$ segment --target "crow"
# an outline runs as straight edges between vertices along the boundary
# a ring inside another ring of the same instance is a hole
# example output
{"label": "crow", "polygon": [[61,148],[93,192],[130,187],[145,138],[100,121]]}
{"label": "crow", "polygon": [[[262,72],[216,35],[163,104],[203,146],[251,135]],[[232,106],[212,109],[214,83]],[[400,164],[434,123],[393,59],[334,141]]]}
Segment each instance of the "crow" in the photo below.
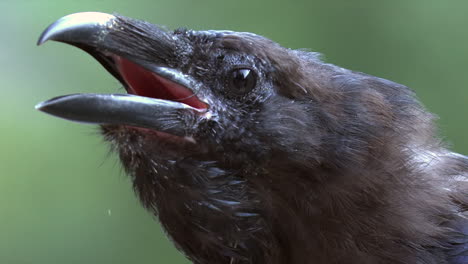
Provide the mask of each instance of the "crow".
{"label": "crow", "polygon": [[69,120],[99,125],[103,135],[118,155],[143,206],[156,216],[176,246],[194,263],[260,263],[277,264],[327,263],[366,264],[399,263],[456,264],[468,263],[468,157],[450,151],[438,137],[433,115],[420,104],[411,89],[397,83],[323,62],[317,53],[285,48],[267,38],[248,32],[179,29],[171,31],[156,25],[122,16],[95,12],[70,14],[51,24],[40,36],[38,45],[52,39],[78,47],[91,55],[126,88],[127,94],[73,94],[54,98],[36,105],[37,109]]}

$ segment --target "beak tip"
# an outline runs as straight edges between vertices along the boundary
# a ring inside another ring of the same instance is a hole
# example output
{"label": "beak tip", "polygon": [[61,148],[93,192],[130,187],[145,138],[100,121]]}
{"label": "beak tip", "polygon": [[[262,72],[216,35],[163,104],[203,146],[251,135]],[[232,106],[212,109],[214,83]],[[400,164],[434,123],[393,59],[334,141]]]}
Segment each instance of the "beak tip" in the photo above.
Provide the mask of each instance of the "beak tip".
{"label": "beak tip", "polygon": [[51,110],[54,110],[50,108],[51,104],[49,103],[50,99],[49,101],[44,101],[39,103],[34,106],[35,110],[46,113],[51,113]]}
{"label": "beak tip", "polygon": [[70,95],[68,96],[61,96],[55,97],[45,101],[43,101],[35,105],[35,109],[39,111],[47,113],[51,113],[55,111],[55,109],[64,105],[67,105],[67,98],[72,97],[77,95]]}
{"label": "beak tip", "polygon": [[42,32],[37,41],[36,44],[38,46],[42,45],[42,44],[51,39],[53,40],[55,35],[55,38],[58,34],[59,36],[59,30],[57,30],[57,26],[55,25],[61,20],[58,20],[50,25]]}
{"label": "beak tip", "polygon": [[46,41],[50,38],[46,37],[46,31],[44,31],[38,39],[36,43],[37,46],[39,46],[46,42]]}
{"label": "beak tip", "polygon": [[68,15],[61,18],[54,22],[45,29],[40,36],[36,44],[39,46],[49,40],[54,40],[64,42],[77,42],[84,41],[88,38],[95,39],[95,35],[100,33],[99,29],[109,28],[116,17],[110,14],[98,12],[81,12]]}
{"label": "beak tip", "polygon": [[43,109],[45,106],[44,102],[39,102],[41,103],[36,104],[34,108],[36,109],[34,110],[43,111]]}

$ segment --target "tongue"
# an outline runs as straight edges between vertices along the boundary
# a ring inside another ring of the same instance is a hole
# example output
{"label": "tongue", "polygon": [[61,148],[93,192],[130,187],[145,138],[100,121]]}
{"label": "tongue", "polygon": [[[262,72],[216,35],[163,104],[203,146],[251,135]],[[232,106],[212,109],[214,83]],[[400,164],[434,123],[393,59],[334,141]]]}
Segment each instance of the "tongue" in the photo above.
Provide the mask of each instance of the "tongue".
{"label": "tongue", "polygon": [[175,101],[184,103],[198,109],[206,109],[207,105],[199,100],[192,91],[183,86],[159,76],[153,72],[149,71],[138,65],[120,56],[114,56],[115,62],[120,74],[128,85],[128,93],[147,97]]}

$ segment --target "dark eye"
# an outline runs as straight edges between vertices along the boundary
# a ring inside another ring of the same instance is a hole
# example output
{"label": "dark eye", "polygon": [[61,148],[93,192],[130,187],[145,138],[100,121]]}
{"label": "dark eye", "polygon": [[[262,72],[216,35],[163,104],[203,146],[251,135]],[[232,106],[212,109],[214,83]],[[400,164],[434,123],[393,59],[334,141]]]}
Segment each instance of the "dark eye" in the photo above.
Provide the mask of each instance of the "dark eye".
{"label": "dark eye", "polygon": [[239,95],[247,93],[253,89],[255,87],[257,79],[257,75],[256,74],[253,70],[245,68],[240,68],[238,69],[234,69],[230,74],[229,79],[229,83],[228,81],[230,91],[234,93]]}

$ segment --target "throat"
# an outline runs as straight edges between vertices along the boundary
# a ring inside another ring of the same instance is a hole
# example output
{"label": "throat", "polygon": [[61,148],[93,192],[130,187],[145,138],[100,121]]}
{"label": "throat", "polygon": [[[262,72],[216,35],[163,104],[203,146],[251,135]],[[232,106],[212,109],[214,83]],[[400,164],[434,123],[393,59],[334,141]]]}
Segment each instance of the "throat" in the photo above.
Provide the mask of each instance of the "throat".
{"label": "throat", "polygon": [[[217,166],[216,162],[208,160],[202,161],[186,157],[182,159],[168,161],[164,159],[142,160],[138,168],[132,168],[133,182],[140,199],[145,206],[158,217],[161,223],[174,242],[190,257],[200,263],[229,263],[234,260],[238,263],[250,263],[252,259],[260,261],[255,263],[265,263],[265,257],[270,250],[263,242],[273,239],[273,233],[269,229],[262,217],[258,199],[255,198],[245,180],[237,174]],[[141,168],[148,168],[151,163],[151,171]]]}

